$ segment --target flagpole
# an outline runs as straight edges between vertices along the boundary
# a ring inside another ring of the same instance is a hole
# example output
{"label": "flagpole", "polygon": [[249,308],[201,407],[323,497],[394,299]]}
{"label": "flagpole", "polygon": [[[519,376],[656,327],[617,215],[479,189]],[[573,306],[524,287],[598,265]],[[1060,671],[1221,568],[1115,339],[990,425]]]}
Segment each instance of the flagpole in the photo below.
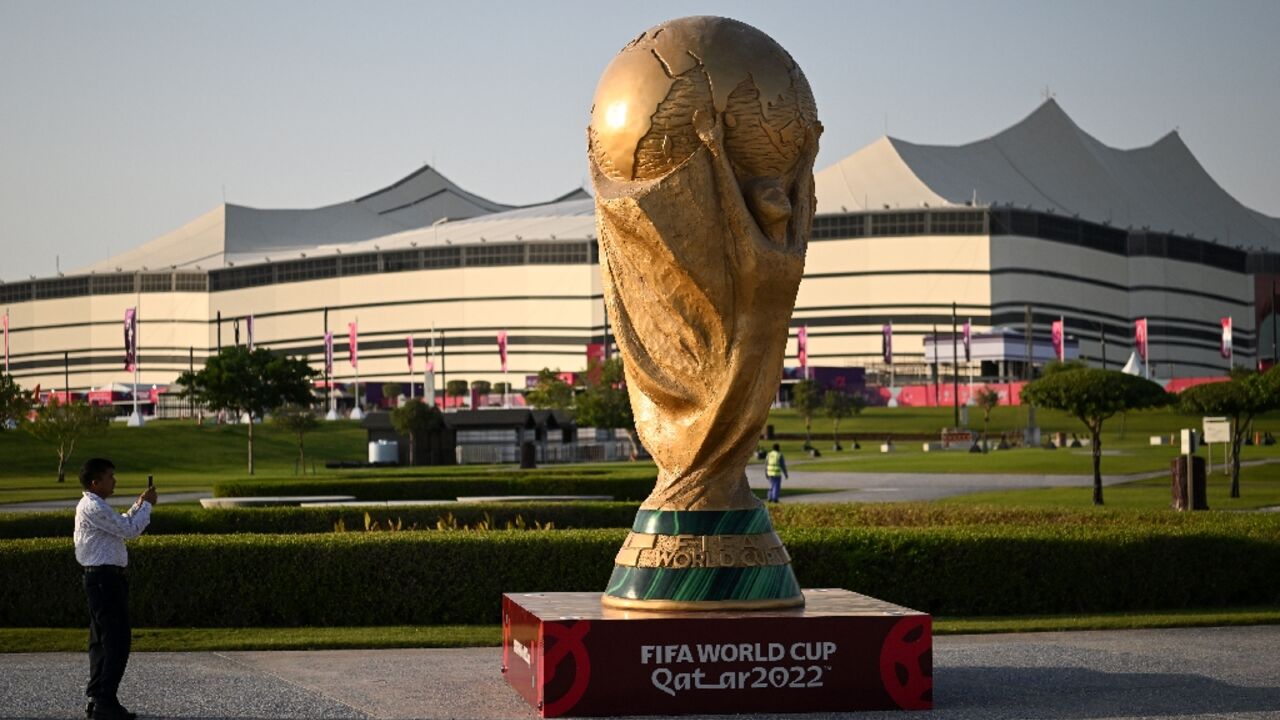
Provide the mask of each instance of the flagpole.
{"label": "flagpole", "polygon": [[966,324],[967,329],[966,334],[966,360],[968,380],[968,396],[966,405],[970,406],[974,404],[973,387],[972,339],[971,334],[972,321],[970,317]]}
{"label": "flagpole", "polygon": [[[360,379],[358,365],[358,316],[356,316],[354,324],[354,335],[349,339],[349,343],[354,345],[354,359],[355,361],[353,365],[355,381],[355,404],[349,418],[355,420],[361,420],[365,417],[361,406]],[[349,355],[353,349],[349,348]]]}
{"label": "flagpole", "polygon": [[134,311],[132,323],[133,360],[134,370],[132,399],[133,411],[127,423],[128,427],[142,427],[145,423],[139,409],[138,402],[138,387],[140,379],[140,324],[139,320],[140,310],[140,292],[136,294]]}

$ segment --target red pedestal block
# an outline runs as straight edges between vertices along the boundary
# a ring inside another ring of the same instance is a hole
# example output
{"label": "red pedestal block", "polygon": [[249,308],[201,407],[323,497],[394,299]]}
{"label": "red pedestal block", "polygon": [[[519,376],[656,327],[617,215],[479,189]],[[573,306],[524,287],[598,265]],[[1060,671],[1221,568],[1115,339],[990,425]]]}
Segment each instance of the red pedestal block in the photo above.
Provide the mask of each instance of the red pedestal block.
{"label": "red pedestal block", "polygon": [[932,708],[932,637],[931,616],[842,589],[804,589],[806,606],[798,609],[742,612],[644,612],[604,608],[597,593],[511,593],[503,595],[503,672],[510,685],[544,717],[758,713],[883,710],[924,710]]}

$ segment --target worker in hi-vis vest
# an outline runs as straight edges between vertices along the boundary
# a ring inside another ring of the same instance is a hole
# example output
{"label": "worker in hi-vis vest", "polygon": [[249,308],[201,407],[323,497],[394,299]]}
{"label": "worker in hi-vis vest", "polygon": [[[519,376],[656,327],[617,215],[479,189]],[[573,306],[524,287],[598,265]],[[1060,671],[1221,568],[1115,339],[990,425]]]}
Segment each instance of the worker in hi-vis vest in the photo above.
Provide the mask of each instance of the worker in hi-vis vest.
{"label": "worker in hi-vis vest", "polygon": [[782,479],[788,476],[785,458],[776,442],[766,457],[766,476],[769,480],[768,501],[775,503],[779,502]]}

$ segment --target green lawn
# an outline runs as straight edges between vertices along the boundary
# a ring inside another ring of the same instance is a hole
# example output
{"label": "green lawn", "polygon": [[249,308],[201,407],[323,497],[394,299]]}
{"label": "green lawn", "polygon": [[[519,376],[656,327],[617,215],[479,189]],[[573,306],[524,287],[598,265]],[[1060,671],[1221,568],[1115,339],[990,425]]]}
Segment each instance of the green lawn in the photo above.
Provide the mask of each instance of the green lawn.
{"label": "green lawn", "polygon": [[[60,485],[56,482],[57,457],[54,447],[34,439],[21,430],[0,432],[0,503],[78,498],[80,490],[76,476],[80,464],[89,457],[106,456],[116,462],[120,496],[140,493],[145,486],[147,474],[154,474],[161,492],[207,491],[216,480],[247,477],[247,426],[196,426],[188,421],[155,421],[140,429],[115,423],[103,434],[81,440],[67,465],[67,481]],[[323,424],[305,437],[309,472],[313,461],[317,472],[324,472],[323,464],[328,459],[361,460],[366,457],[366,432],[351,420]],[[294,438],[268,424],[255,427],[255,462],[258,477],[294,477],[297,450]]]}
{"label": "green lawn", "polygon": [[[141,493],[147,473],[154,474],[162,493],[209,490],[215,482],[246,477],[246,426],[196,426],[190,422],[158,421],[136,430],[114,423],[105,434],[82,440],[68,466],[67,483],[56,483],[56,456],[52,447],[18,431],[0,432],[0,503],[74,499],[80,494],[74,475],[80,463],[90,456],[104,455],[117,461],[120,496]],[[900,472],[999,474],[1049,474],[1090,475],[1091,466],[1087,448],[1055,450],[1017,449],[974,456],[964,452],[921,453],[919,442],[899,442],[895,454],[879,454],[877,439],[866,439],[861,450],[830,451],[829,421],[815,419],[815,443],[824,456],[812,461],[801,452],[801,441],[781,441],[792,469],[798,471],[795,487],[802,487],[803,471]],[[1149,446],[1147,436],[1198,425],[1200,419],[1164,411],[1150,411],[1110,419],[1104,439],[1103,473],[1111,475],[1164,471],[1176,451],[1170,446]],[[307,436],[308,470],[327,477],[374,477],[485,472],[484,467],[391,469],[328,471],[322,466],[327,459],[362,460],[365,456],[366,432],[353,421],[326,422]],[[842,432],[855,432],[869,438],[883,432],[933,433],[952,422],[950,408],[872,408],[842,423]],[[286,480],[295,478],[295,439],[267,424],[255,428],[257,478]],[[1016,429],[1025,423],[1025,408],[1001,407],[995,410],[991,432]],[[1059,413],[1040,411],[1037,418],[1044,431],[1080,432],[1077,421]],[[780,432],[803,432],[802,422],[791,410],[776,410],[768,420]],[[1280,458],[1279,446],[1245,448],[1244,459]],[[1256,428],[1280,433],[1280,415],[1271,414],[1256,423]],[[630,463],[614,466],[636,468]]]}
{"label": "green lawn", "polygon": [[[1237,511],[1280,506],[1280,463],[1241,468],[1240,498],[1229,498],[1230,478],[1219,471],[1210,474],[1207,480],[1207,501],[1211,511]],[[950,505],[1017,507],[1051,509],[1093,509],[1091,497],[1092,478],[1082,478],[1079,487],[1016,490],[962,495],[937,501]],[[1105,508],[1149,510],[1167,508],[1171,502],[1170,478],[1165,476],[1104,487]]]}
{"label": "green lawn", "polygon": [[[942,428],[955,425],[952,407],[916,407],[894,408],[872,407],[864,410],[860,415],[842,420],[840,426],[840,434],[855,434],[871,438],[884,433],[911,433],[934,434]],[[1125,417],[1117,416],[1106,422],[1106,431],[1119,434],[1122,425],[1125,437],[1145,441],[1148,435],[1176,432],[1180,428],[1201,426],[1200,416],[1178,414],[1168,409],[1127,413]],[[989,428],[990,433],[1019,430],[1027,425],[1027,408],[1002,406],[994,409]],[[1044,432],[1084,433],[1083,427],[1077,419],[1062,412],[1038,409],[1036,413],[1037,423]],[[803,420],[791,409],[778,409],[771,411],[768,423],[774,425],[775,432],[801,434],[805,432]],[[833,422],[819,414],[813,418],[812,429],[816,444],[829,445]],[[1271,412],[1254,421],[1257,430],[1280,433],[1280,412]],[[981,410],[970,408],[970,429],[982,431]]]}

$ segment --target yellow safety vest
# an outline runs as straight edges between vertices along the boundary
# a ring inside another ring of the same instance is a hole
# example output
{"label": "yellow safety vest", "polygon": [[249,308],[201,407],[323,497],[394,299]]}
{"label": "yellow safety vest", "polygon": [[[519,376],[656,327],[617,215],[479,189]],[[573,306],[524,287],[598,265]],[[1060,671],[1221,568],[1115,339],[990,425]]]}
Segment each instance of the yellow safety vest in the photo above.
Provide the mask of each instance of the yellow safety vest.
{"label": "yellow safety vest", "polygon": [[782,476],[782,453],[778,451],[770,451],[766,458],[766,474],[770,477]]}

